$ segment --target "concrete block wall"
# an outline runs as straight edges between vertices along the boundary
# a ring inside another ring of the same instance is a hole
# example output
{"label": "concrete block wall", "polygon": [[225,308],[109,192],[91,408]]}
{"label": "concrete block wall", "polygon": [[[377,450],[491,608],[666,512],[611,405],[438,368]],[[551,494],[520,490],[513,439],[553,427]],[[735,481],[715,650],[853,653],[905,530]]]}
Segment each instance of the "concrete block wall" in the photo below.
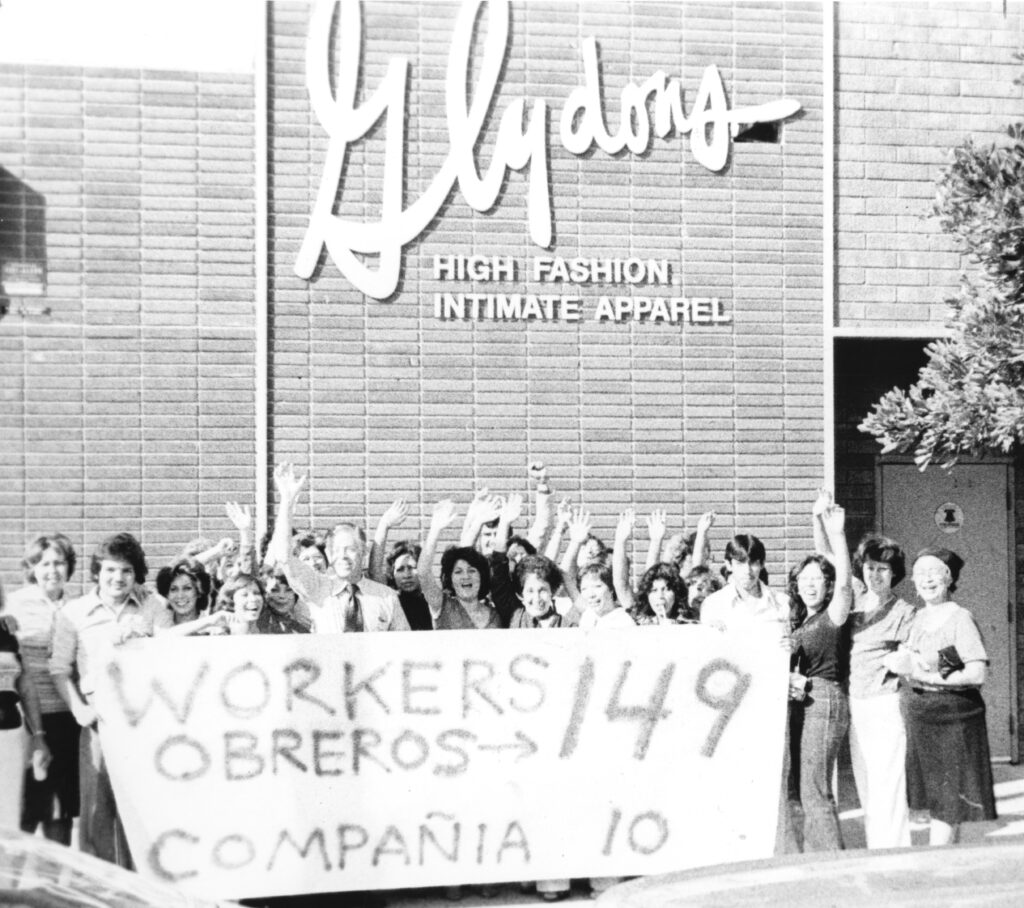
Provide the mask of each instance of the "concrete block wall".
{"label": "concrete block wall", "polygon": [[251,77],[189,73],[0,65],[0,167],[42,197],[45,210],[46,297],[12,301],[12,310],[0,323],[0,464],[0,573],[7,588],[22,582],[18,563],[25,541],[39,531],[64,531],[78,548],[82,567],[71,587],[76,591],[88,573],[88,555],[102,536],[125,529],[140,536],[154,572],[196,534],[220,536],[230,529],[222,509],[226,497],[252,501],[254,465],[253,87]]}
{"label": "concrete block wall", "polygon": [[[823,473],[822,301],[822,26],[818,4],[517,4],[512,7],[509,45],[496,101],[476,155],[481,173],[490,165],[502,112],[514,98],[547,100],[554,241],[548,252],[531,244],[526,221],[526,175],[512,172],[494,209],[480,215],[455,190],[423,236],[409,246],[400,290],[384,303],[364,297],[327,257],[310,283],[291,273],[323,169],[327,136],[309,108],[304,82],[308,10],[297,3],[272,7],[272,186],[273,454],[309,467],[311,493],[302,518],[321,526],[348,515],[374,523],[391,499],[402,495],[414,503],[414,517],[398,536],[421,533],[434,500],[452,495],[464,503],[475,488],[522,489],[531,458],[548,462],[556,490],[591,509],[599,534],[609,541],[618,511],[667,507],[674,528],[713,507],[720,515],[714,548],[740,527],[764,536],[775,576],[810,545],[808,510]],[[618,129],[621,88],[661,70],[682,80],[689,112],[704,66],[718,64],[733,107],[789,96],[800,100],[804,113],[783,126],[780,144],[736,144],[726,171],[712,174],[694,161],[688,137],[654,138],[646,155],[567,154],[558,139],[558,120],[570,90],[584,81],[579,45],[587,35],[598,40],[607,126]],[[363,101],[375,91],[391,57],[410,60],[405,205],[421,196],[448,152],[443,83],[457,7],[447,5],[408,7],[366,2],[363,8]],[[669,259],[678,286],[646,288],[655,296],[719,297],[732,322],[713,326],[594,322],[591,316],[601,294],[637,295],[626,286],[565,288],[533,281],[528,265],[541,255]],[[432,316],[433,295],[438,292],[576,293],[585,299],[581,322],[441,321]],[[338,213],[363,221],[379,216],[384,123],[350,151]],[[433,279],[433,256],[454,253],[512,255],[520,268],[515,281],[480,285]]]}
{"label": "concrete block wall", "polygon": [[976,3],[845,3],[835,4],[837,323],[840,327],[883,334],[908,330],[939,331],[948,317],[944,300],[956,291],[962,261],[932,215],[935,179],[949,159],[949,150],[970,135],[982,143],[998,141],[1008,125],[1024,115],[1024,89],[1012,82],[1024,68],[1011,54],[1024,46],[1024,7],[995,1]]}

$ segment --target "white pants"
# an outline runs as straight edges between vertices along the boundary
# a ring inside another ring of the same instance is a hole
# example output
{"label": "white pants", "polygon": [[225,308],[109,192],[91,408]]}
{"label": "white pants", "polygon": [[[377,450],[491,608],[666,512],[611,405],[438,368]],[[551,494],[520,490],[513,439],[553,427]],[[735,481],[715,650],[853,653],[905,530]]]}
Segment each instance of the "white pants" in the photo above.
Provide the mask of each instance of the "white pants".
{"label": "white pants", "polygon": [[860,801],[863,809],[867,847],[872,849],[911,846],[911,840],[906,791],[906,735],[899,704],[899,694],[893,693],[864,698],[850,697],[850,746],[853,771]]}
{"label": "white pants", "polygon": [[23,728],[0,730],[0,777],[3,781],[0,785],[0,827],[18,830],[20,826],[25,760],[25,740]]}

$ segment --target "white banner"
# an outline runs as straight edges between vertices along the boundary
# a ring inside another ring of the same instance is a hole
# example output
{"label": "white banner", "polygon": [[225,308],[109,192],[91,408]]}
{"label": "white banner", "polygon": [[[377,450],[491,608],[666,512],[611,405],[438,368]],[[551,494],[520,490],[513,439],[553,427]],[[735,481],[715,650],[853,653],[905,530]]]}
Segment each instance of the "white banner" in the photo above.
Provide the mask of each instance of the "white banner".
{"label": "white banner", "polygon": [[773,849],[781,770],[789,656],[770,642],[723,635],[708,628],[680,626],[604,631],[561,630],[155,639],[122,646],[102,675],[96,694],[103,745],[137,867],[211,899],[313,892],[593,876],[638,875],[769,856]]}

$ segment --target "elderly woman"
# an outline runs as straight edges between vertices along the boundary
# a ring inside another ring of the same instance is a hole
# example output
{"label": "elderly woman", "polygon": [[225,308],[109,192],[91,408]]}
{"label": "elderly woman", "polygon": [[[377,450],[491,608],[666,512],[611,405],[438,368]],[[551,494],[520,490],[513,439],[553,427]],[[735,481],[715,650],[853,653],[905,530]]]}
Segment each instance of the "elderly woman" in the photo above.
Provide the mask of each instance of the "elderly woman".
{"label": "elderly woman", "polygon": [[35,730],[44,736],[53,760],[46,776],[42,780],[29,770],[25,773],[21,826],[24,831],[33,833],[40,825],[47,839],[70,845],[73,821],[79,812],[79,726],[58,693],[49,672],[48,659],[54,618],[66,601],[65,588],[75,569],[76,555],[70,540],[61,533],[36,536],[26,547],[22,561],[26,584],[10,594],[4,613],[13,617],[25,673],[36,690],[42,715],[42,727]]}
{"label": "elderly woman", "polygon": [[887,657],[887,668],[902,676],[901,705],[907,732],[907,790],[910,809],[931,811],[930,845],[943,845],[957,840],[960,822],[990,820],[996,816],[984,704],[979,688],[985,683],[988,659],[980,633],[971,613],[951,599],[964,563],[960,557],[946,548],[926,548],[916,556],[911,577],[924,606],[916,616],[906,643]]}

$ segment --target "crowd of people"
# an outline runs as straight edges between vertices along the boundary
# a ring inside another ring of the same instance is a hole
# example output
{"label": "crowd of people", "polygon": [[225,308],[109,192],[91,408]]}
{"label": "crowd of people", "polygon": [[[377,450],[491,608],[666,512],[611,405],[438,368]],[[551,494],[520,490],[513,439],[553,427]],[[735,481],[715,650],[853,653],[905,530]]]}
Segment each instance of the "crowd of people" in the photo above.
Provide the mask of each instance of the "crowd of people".
{"label": "crowd of people", "polygon": [[[594,534],[590,514],[564,500],[557,504],[543,465],[533,463],[534,519],[523,533],[524,495],[478,492],[466,507],[457,544],[441,548],[460,518],[454,500],[434,504],[425,539],[391,539],[411,510],[401,499],[386,509],[369,541],[359,522],[341,522],[325,533],[293,525],[306,478],[283,463],[273,473],[279,502],[272,534],[255,541],[251,510],[232,502],[225,507],[238,539],[194,540],[148,584],[149,568],[140,542],[126,532],[108,537],[90,556],[88,593],[69,600],[64,593],[77,565],[76,549],[66,535],[51,532],[30,540],[23,557],[25,584],[0,600],[0,825],[17,826],[69,845],[76,816],[82,850],[125,866],[132,866],[100,744],[92,695],[101,649],[135,637],[155,635],[271,634],[463,629],[606,627],[701,623],[725,633],[754,630],[790,652],[789,707],[777,839],[778,852],[835,850],[844,847],[832,782],[840,748],[847,735],[869,848],[909,846],[911,810],[929,811],[931,844],[954,842],[961,822],[995,818],[983,698],[988,656],[972,614],[952,599],[963,564],[956,554],[940,547],[922,550],[910,563],[916,606],[894,592],[906,575],[908,559],[896,541],[876,534],[859,541],[851,555],[843,510],[823,491],[810,513],[816,549],[791,568],[785,590],[769,585],[764,544],[750,532],[728,538],[720,565],[711,556],[714,513],[702,514],[693,533],[669,533],[665,511],[649,513],[647,559],[634,584],[629,552],[637,516],[631,509],[620,514],[610,546]],[[538,882],[543,898],[555,901],[569,892],[568,879]],[[594,879],[595,891],[613,881]]]}

